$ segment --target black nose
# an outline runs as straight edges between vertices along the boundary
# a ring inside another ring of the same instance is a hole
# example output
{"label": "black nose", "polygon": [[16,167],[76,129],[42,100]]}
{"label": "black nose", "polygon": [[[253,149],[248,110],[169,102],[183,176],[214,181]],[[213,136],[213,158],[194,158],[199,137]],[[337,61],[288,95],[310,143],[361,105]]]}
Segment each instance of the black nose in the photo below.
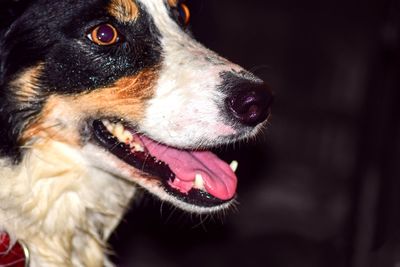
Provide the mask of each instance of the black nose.
{"label": "black nose", "polygon": [[249,126],[255,126],[260,123],[264,122],[268,117],[270,113],[270,107],[273,101],[273,96],[271,91],[268,86],[263,83],[243,82],[243,81],[232,87],[231,90],[231,96],[227,97],[226,102],[229,112],[231,112],[233,116],[243,124]]}

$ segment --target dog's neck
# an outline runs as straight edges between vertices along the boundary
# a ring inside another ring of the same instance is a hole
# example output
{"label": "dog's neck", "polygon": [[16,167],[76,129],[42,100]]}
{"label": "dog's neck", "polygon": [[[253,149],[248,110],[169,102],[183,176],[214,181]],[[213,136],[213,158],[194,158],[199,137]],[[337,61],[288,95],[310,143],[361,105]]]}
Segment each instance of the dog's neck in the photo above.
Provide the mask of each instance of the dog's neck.
{"label": "dog's neck", "polygon": [[40,261],[40,267],[55,266],[76,266],[95,267],[107,265],[107,260],[103,258],[107,249],[105,242],[120,220],[135,191],[134,186],[127,182],[117,179],[111,175],[91,167],[78,151],[62,143],[48,140],[44,142],[38,142],[27,150],[21,163],[17,165],[9,165],[6,160],[0,160],[1,167],[0,192],[0,229],[5,230],[14,237],[25,242],[31,253],[31,267],[37,267]]}

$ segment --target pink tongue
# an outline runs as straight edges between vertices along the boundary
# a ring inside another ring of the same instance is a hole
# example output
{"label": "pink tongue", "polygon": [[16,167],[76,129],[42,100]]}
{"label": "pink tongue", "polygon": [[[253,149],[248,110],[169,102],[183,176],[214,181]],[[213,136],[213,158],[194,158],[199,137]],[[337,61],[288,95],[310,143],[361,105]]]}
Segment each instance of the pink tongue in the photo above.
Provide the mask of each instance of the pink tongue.
{"label": "pink tongue", "polygon": [[203,178],[206,191],[213,196],[222,200],[226,200],[231,199],[235,195],[237,183],[237,178],[235,174],[231,169],[229,165],[220,159],[213,153],[205,151],[188,151],[175,149],[171,147],[156,143],[150,139],[143,136],[139,137],[152,156],[168,164],[170,168],[176,175],[174,182],[169,182],[170,185],[181,192],[186,193],[193,188],[196,174],[200,174]]}

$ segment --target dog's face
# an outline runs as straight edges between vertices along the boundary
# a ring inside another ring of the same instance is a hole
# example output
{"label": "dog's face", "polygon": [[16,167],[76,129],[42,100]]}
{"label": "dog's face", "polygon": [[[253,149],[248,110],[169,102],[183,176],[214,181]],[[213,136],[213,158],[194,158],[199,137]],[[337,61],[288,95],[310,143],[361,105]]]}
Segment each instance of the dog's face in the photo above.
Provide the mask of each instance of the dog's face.
{"label": "dog's face", "polygon": [[202,212],[217,210],[228,206],[234,200],[237,180],[234,172],[228,164],[219,159],[207,149],[253,136],[267,120],[272,99],[271,93],[261,80],[202,46],[192,38],[186,28],[189,18],[188,7],[178,0],[37,0],[32,3],[4,34],[0,48],[1,62],[0,122],[6,130],[1,131],[1,154],[21,159],[26,149],[50,142],[63,143],[84,158],[82,165],[99,170],[141,186],[161,198],[189,211]]}

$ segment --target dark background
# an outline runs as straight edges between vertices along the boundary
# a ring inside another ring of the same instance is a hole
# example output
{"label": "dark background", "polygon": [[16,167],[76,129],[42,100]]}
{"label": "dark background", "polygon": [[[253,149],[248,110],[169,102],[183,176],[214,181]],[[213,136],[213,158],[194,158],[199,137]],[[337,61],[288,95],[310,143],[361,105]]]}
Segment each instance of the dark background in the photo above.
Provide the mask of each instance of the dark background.
{"label": "dark background", "polygon": [[198,216],[185,214],[146,195],[141,201],[133,203],[132,209],[112,239],[116,254],[115,260],[120,267],[183,266],[205,266],[328,267],[332,266],[373,267],[400,266],[400,244],[399,239],[400,215],[400,179],[399,106],[400,73],[399,68],[400,3],[394,0],[355,1],[345,0],[318,1],[272,0],[193,0],[188,3],[192,10],[193,31],[198,40],[224,56],[254,72],[270,84],[276,95],[271,123],[257,142],[242,146],[240,151],[225,151],[226,159],[239,159],[239,209],[224,216]]}

